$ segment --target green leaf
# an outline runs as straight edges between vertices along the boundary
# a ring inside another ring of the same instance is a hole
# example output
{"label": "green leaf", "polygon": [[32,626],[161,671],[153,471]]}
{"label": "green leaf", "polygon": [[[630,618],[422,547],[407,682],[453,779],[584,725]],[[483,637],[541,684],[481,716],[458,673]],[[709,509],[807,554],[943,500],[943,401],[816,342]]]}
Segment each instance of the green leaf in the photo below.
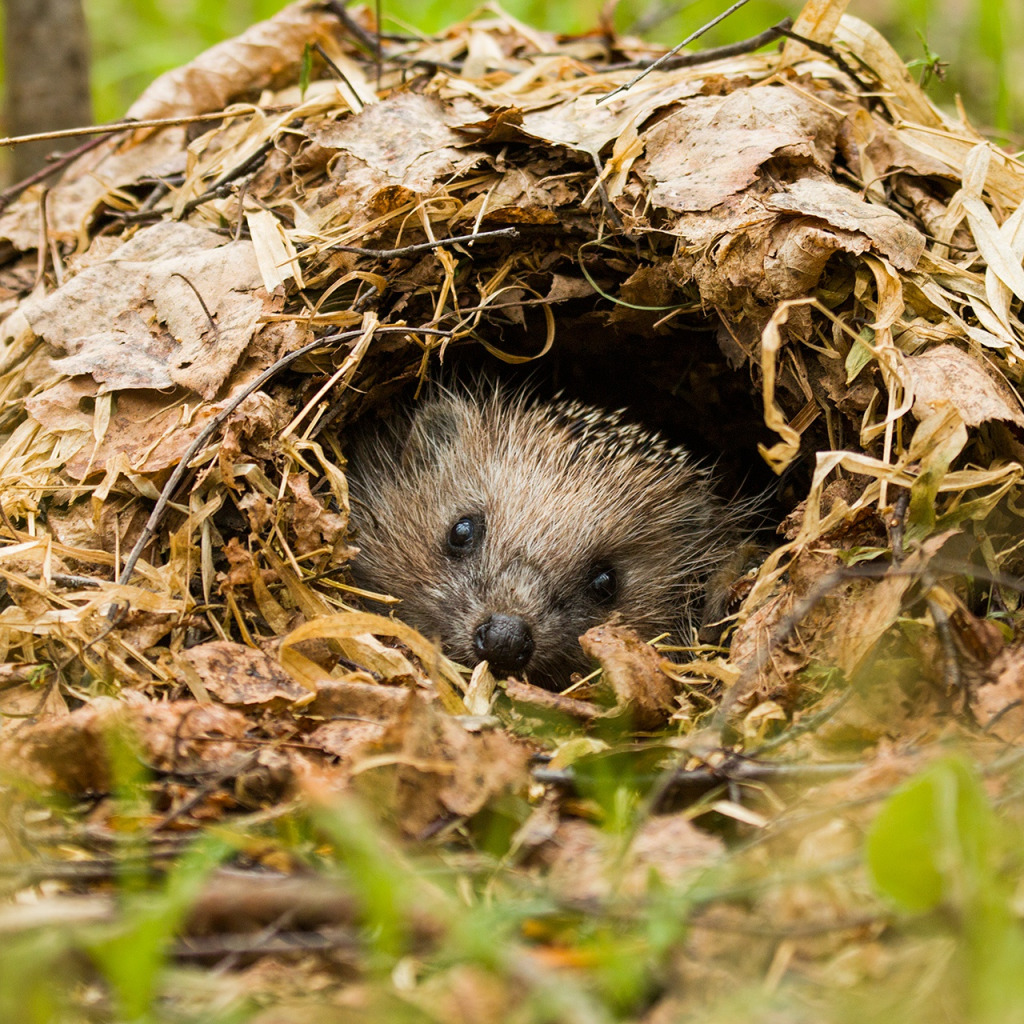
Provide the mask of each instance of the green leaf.
{"label": "green leaf", "polygon": [[993,815],[979,780],[964,760],[948,759],[936,763],[899,789],[885,804],[868,832],[866,847],[867,864],[875,885],[884,896],[906,911],[923,912],[947,903],[970,913],[989,884],[985,867],[992,855]]}
{"label": "green leaf", "polygon": [[308,42],[304,48],[302,58],[299,77],[300,96],[304,99],[310,83],[312,74],[313,58],[313,48]]}
{"label": "green leaf", "polygon": [[88,942],[87,946],[111,987],[122,1015],[129,1020],[143,1020],[152,1006],[167,959],[167,951],[179,926],[198,896],[209,875],[234,848],[215,837],[203,836],[172,868],[162,889],[156,893],[122,892],[120,920],[105,933]]}
{"label": "green leaf", "polygon": [[869,345],[875,334],[866,327],[858,339],[854,341],[845,361],[846,379],[848,384],[852,383],[868,363],[874,358],[874,354]]}

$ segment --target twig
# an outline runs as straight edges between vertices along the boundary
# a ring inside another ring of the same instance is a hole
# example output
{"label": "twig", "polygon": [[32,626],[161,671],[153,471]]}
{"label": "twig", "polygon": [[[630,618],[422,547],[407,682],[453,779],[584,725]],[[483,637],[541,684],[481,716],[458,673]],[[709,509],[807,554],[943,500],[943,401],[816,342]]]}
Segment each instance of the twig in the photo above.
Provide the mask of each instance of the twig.
{"label": "twig", "polygon": [[[190,468],[189,464],[246,398],[261,387],[281,370],[302,357],[324,347],[361,337],[364,330],[354,330],[320,338],[283,356],[247,385],[209,422],[184,453],[165,485],[136,543],[132,549],[118,578],[119,585],[127,585],[136,564],[146,546],[152,539],[173,495]],[[408,326],[377,326],[375,332],[400,333],[426,333],[451,337],[450,331]]]}
{"label": "twig", "polygon": [[[404,53],[383,53],[381,46],[382,40],[401,42],[409,42],[410,38],[380,32],[380,11],[377,12],[378,21],[376,35],[370,35],[347,12],[347,0],[324,0],[324,6],[335,15],[361,48],[373,56],[377,74],[377,88],[380,89],[380,81],[383,65],[387,63],[406,63],[412,66],[421,66],[435,72],[439,69],[458,75],[462,69],[460,64],[435,60],[428,60]],[[411,41],[420,41],[417,37]]]}
{"label": "twig", "polygon": [[[252,116],[251,112],[245,109],[233,110],[221,110],[202,114],[168,118],[159,118],[144,120],[127,120],[119,122],[17,136],[0,138],[0,147],[34,142],[89,135],[105,135],[145,128],[155,128],[206,122],[244,116]],[[282,112],[295,106],[293,104],[258,108],[264,113]]]}
{"label": "twig", "polygon": [[599,103],[606,102],[621,92],[628,90],[654,70],[663,66],[684,47],[711,29],[748,2],[748,0],[737,0],[728,9],[692,33],[660,58],[656,60],[628,82],[623,84],[600,99]]}
{"label": "twig", "polygon": [[[101,144],[108,135],[145,128],[157,128],[221,120],[230,117],[251,116],[250,112],[244,110],[234,111],[220,111],[182,117],[141,120],[129,120],[107,124],[0,138],[0,147],[16,145],[39,141],[49,141],[72,137],[94,135],[98,137],[67,153],[29,177],[10,186],[0,194],[0,213],[28,187],[65,168],[80,156]],[[260,108],[265,112],[287,111],[289,105]]]}
{"label": "twig", "polygon": [[209,325],[215,336],[219,334],[217,325],[200,292],[189,278],[179,272],[174,272],[169,276],[179,278],[191,289],[195,296],[208,320]]}
{"label": "twig", "polygon": [[597,153],[591,153],[592,159],[596,174],[596,187],[606,216],[621,235],[631,242],[636,243],[636,239],[629,234],[618,211],[611,202],[602,178],[604,171]]}
{"label": "twig", "polygon": [[81,589],[101,586],[103,583],[110,582],[96,577],[59,573],[53,573],[50,578],[56,584],[71,589]]}
{"label": "twig", "polygon": [[325,0],[324,7],[335,15],[349,33],[369,52],[373,52],[375,48],[375,39],[356,22],[347,11],[348,0]]}
{"label": "twig", "polygon": [[886,923],[890,919],[884,912],[860,914],[845,918],[838,917],[825,919],[773,924],[760,924],[743,921],[736,921],[710,916],[704,921],[699,915],[690,921],[691,928],[702,928],[710,931],[734,934],[763,936],[781,940],[810,937],[838,932],[864,929]]}
{"label": "twig", "polygon": [[711,731],[722,732],[734,707],[756,687],[760,671],[767,662],[772,652],[789,638],[807,615],[837,587],[851,578],[862,576],[881,576],[892,569],[888,565],[877,567],[868,565],[842,568],[824,575],[804,598],[796,604],[790,612],[776,624],[758,654],[750,660],[739,677],[726,692],[713,717],[710,727]]}
{"label": "twig", "polygon": [[[711,730],[721,732],[736,704],[753,690],[756,685],[759,673],[766,663],[772,651],[789,638],[803,619],[838,586],[851,579],[906,575],[928,582],[935,570],[978,578],[995,585],[1005,586],[1024,594],[1024,579],[991,571],[960,560],[932,557],[926,566],[908,569],[900,565],[872,564],[842,567],[822,577],[806,596],[794,606],[791,612],[776,624],[758,655],[750,660],[737,681],[727,690],[712,720]],[[959,671],[956,665],[950,665],[948,659],[955,654],[947,627],[939,626],[936,620],[936,628],[947,659],[946,680],[955,690],[959,685]],[[942,614],[932,609],[933,620]],[[947,634],[945,639],[942,632],[945,627]],[[928,601],[930,609],[934,601]]]}
{"label": "twig", "polygon": [[945,687],[945,697],[953,698],[955,694],[963,692],[962,680],[955,642],[953,638],[949,613],[929,593],[925,598],[942,651],[943,661],[943,679]]}
{"label": "twig", "polygon": [[[0,878],[11,884],[4,889],[39,885],[48,881],[58,881],[83,885],[89,883],[107,881],[117,876],[119,870],[127,868],[150,870],[158,868],[178,857],[191,841],[191,836],[184,834],[178,837],[161,837],[159,844],[148,846],[145,855],[126,856],[118,852],[114,855],[90,855],[88,860],[70,862],[54,859],[36,859],[28,863],[0,864]],[[96,844],[80,844],[73,838],[62,841],[64,853],[69,843],[91,851],[97,848]],[[134,836],[124,836],[119,841],[123,844],[135,842]],[[45,846],[57,845],[45,839]]]}
{"label": "twig", "polygon": [[[505,683],[506,696],[515,703],[525,704],[586,722],[604,717],[607,711],[587,701],[545,690],[531,684],[511,679]],[[559,782],[555,776],[562,773],[553,773],[551,777],[541,781]],[[538,772],[548,771],[539,768]]]}
{"label": "twig", "polygon": [[376,86],[379,93],[381,88],[382,72],[383,68],[382,57],[381,22],[382,20],[382,0],[375,0],[375,26],[374,49],[374,56],[376,67]]}
{"label": "twig", "polygon": [[464,243],[502,238],[515,239],[521,235],[517,227],[506,228],[450,237],[411,245],[394,249],[373,249],[339,244],[326,247],[322,251],[336,251],[353,253],[383,259],[397,258]]}
{"label": "twig", "polygon": [[336,956],[342,952],[348,952],[354,956],[365,953],[366,946],[355,938],[355,929],[331,927],[312,931],[295,931],[253,935],[224,933],[210,936],[198,936],[181,939],[171,948],[171,955],[177,960],[198,960],[202,961],[270,956],[329,951]]}
{"label": "twig", "polygon": [[152,839],[170,824],[182,818],[212,794],[225,782],[232,779],[237,779],[239,775],[253,767],[258,761],[261,752],[258,748],[249,752],[232,764],[220,771],[201,786],[179,805],[173,808],[146,830],[147,838]]}
{"label": "twig", "polygon": [[376,35],[369,35],[347,12],[347,0],[325,0],[324,6],[334,14],[354,39],[369,53],[375,55],[375,61],[379,67],[388,62],[407,63],[413,66],[422,66],[434,71],[441,69],[456,74],[461,73],[461,64],[417,58],[403,53],[381,54],[379,47],[381,39],[404,41],[399,37],[379,33],[380,23]]}
{"label": "twig", "polygon": [[313,43],[313,49],[321,58],[324,62],[327,68],[339,81],[345,81],[345,76],[334,61],[326,52],[320,42]]}
{"label": "twig", "polygon": [[834,717],[852,698],[855,692],[852,687],[848,687],[829,705],[817,713],[803,716],[800,720],[780,734],[766,741],[760,745],[752,752],[750,756],[761,757],[772,750],[794,741],[801,736],[816,732],[819,727]]}
{"label": "twig", "polygon": [[[264,141],[251,155],[237,165],[226,172],[204,193],[189,200],[183,207],[181,216],[183,217],[199,206],[215,198],[223,197],[229,190],[229,186],[238,178],[246,174],[260,163],[277,142],[276,135]],[[301,123],[296,120],[289,123],[288,128],[295,128]]]}
{"label": "twig", "polygon": [[[661,797],[665,799],[681,789],[707,790],[729,783],[780,782],[803,782],[812,783],[849,775],[864,767],[860,762],[802,763],[757,762],[734,757],[717,766],[703,766],[692,769],[678,769],[664,774],[634,777],[637,784],[659,784]],[[557,770],[546,768],[537,768],[530,772],[535,781],[550,785],[555,785],[570,792],[577,792],[576,775],[572,769]]]}
{"label": "twig", "polygon": [[[665,70],[670,70],[701,65],[755,51],[786,34],[785,30],[791,28],[793,20],[787,17],[774,26],[746,40],[689,54],[680,54],[669,59],[659,58],[660,66]],[[645,69],[659,62],[638,60],[610,66],[601,69],[605,71],[628,70],[632,68]]]}
{"label": "twig", "polygon": [[909,489],[902,489],[898,495],[893,505],[891,514],[886,518],[885,524],[891,549],[893,553],[893,559],[896,564],[902,563],[905,557],[904,544],[903,545],[905,519],[909,505],[910,493]]}
{"label": "twig", "polygon": [[843,58],[835,48],[806,37],[787,29],[780,29],[780,34],[797,41],[831,60],[841,71],[847,75],[862,88],[868,88],[865,84]]}
{"label": "twig", "polygon": [[[48,162],[45,166],[26,178],[13,184],[0,193],[0,212],[28,188],[63,170],[81,156],[102,144],[104,137],[94,138]],[[14,139],[15,144],[20,140]],[[4,142],[11,143],[11,139]]]}
{"label": "twig", "polygon": [[679,14],[686,8],[687,4],[683,2],[679,2],[671,4],[652,6],[623,26],[622,35],[641,38],[646,36],[665,22]]}
{"label": "twig", "polygon": [[384,56],[385,62],[405,64],[411,67],[421,67],[432,73],[442,70],[455,75],[462,74],[463,64],[456,62],[449,62],[433,59],[420,58],[410,54],[395,53]]}

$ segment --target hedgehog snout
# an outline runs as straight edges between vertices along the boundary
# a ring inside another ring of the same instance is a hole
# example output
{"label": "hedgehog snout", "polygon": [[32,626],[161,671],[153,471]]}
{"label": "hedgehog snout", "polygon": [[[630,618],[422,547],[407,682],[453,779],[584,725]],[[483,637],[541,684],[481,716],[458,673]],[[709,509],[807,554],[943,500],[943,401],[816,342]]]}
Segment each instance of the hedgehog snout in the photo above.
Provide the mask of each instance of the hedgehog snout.
{"label": "hedgehog snout", "polygon": [[473,648],[480,660],[487,660],[495,675],[503,676],[521,672],[527,665],[534,651],[535,644],[532,631],[528,623],[520,616],[495,613],[480,624],[474,632]]}

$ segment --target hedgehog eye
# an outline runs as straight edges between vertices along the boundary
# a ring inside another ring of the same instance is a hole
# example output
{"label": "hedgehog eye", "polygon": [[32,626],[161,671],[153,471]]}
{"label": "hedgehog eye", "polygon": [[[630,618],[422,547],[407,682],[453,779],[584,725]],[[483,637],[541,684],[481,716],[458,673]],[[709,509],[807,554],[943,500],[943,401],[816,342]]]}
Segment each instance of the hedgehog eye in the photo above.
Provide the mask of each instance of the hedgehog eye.
{"label": "hedgehog eye", "polygon": [[588,584],[588,593],[595,602],[600,605],[606,605],[612,603],[617,596],[618,584],[616,573],[612,566],[602,565],[594,568]]}
{"label": "hedgehog eye", "polygon": [[452,525],[448,534],[446,543],[448,554],[459,557],[469,554],[477,546],[483,534],[483,522],[468,516],[462,516]]}

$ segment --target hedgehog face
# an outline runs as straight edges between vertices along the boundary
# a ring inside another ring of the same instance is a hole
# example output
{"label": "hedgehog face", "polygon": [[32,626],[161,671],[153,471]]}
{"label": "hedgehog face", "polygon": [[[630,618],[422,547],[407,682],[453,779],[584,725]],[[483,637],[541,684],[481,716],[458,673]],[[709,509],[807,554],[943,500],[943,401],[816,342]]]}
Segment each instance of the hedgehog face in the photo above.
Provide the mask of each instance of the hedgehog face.
{"label": "hedgehog face", "polygon": [[589,628],[616,616],[649,636],[667,630],[679,634],[703,588],[703,579],[725,556],[728,546],[721,509],[685,454],[603,412],[570,404],[533,404],[498,393],[481,401],[459,394],[430,399],[403,428],[362,438],[352,451],[350,482],[359,553],[352,568],[358,585],[401,598],[398,617],[440,643],[450,658],[470,666],[486,658],[497,675],[513,674],[552,688],[565,687],[572,672],[589,669],[577,639]]}
{"label": "hedgehog face", "polygon": [[[566,685],[572,671],[586,669],[586,660],[575,640],[590,627],[606,620],[614,611],[619,592],[617,567],[594,551],[566,563],[563,530],[554,531],[529,509],[530,493],[491,498],[482,511],[465,514],[457,512],[441,546],[440,576],[450,582],[447,602],[423,604],[414,597],[401,612],[433,632],[455,659],[470,665],[486,659],[496,675],[523,675],[549,686]],[[514,528],[523,516],[534,519],[534,533]]]}

